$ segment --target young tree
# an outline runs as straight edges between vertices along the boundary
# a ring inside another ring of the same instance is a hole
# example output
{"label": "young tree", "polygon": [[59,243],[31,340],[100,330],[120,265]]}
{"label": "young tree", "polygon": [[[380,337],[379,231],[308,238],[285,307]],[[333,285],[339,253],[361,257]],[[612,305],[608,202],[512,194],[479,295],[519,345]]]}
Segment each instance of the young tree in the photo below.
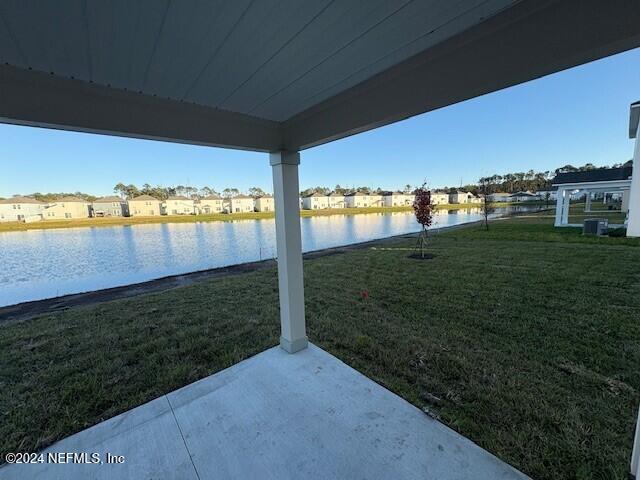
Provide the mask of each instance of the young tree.
{"label": "young tree", "polygon": [[478,185],[478,192],[480,193],[482,202],[481,205],[481,211],[483,215],[484,219],[484,224],[487,231],[489,230],[489,226],[488,219],[491,213],[495,211],[490,195],[491,194],[489,178],[484,177],[480,179]]}
{"label": "young tree", "polygon": [[419,250],[421,258],[425,259],[425,251],[428,238],[427,228],[432,225],[433,217],[433,212],[434,206],[432,202],[430,190],[426,189],[426,183],[415,191],[415,199],[413,205],[415,215],[418,222],[422,226],[414,252]]}

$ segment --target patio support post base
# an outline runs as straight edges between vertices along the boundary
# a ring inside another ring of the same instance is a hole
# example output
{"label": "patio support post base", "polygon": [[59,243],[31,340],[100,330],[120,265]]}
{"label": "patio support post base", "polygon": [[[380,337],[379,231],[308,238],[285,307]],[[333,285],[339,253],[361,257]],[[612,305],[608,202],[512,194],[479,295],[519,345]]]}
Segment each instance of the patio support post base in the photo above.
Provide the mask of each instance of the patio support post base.
{"label": "patio support post base", "polygon": [[295,353],[308,347],[308,339],[305,335],[305,337],[292,341],[289,340],[283,337],[280,338],[280,347],[289,353]]}

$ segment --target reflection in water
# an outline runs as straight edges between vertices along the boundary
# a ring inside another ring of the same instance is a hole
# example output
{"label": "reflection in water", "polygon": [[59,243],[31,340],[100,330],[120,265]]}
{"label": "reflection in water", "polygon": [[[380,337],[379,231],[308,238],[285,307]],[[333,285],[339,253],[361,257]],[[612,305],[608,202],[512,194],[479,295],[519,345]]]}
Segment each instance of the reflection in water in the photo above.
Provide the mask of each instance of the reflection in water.
{"label": "reflection in water", "polygon": [[[275,225],[273,220],[242,220],[230,222],[155,224],[112,227],[35,230],[0,233],[0,306],[140,282],[161,277],[275,257]],[[419,227],[412,212],[394,212],[389,214],[336,215],[301,218],[301,226],[303,250],[310,251],[418,231]],[[456,211],[437,210],[433,228],[464,223],[480,219],[480,210],[476,208]]]}

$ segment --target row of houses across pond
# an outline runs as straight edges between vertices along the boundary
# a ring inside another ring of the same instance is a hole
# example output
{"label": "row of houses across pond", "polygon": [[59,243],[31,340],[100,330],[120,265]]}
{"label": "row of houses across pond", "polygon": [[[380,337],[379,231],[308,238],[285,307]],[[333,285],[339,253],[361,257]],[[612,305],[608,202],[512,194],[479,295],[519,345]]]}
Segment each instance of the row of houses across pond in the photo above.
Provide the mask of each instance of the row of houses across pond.
{"label": "row of houses across pond", "polygon": [[[306,196],[301,199],[301,208],[307,210],[347,208],[390,207],[411,206],[415,199],[415,195],[411,193],[406,193],[397,191],[393,192],[373,192],[375,193],[355,191],[350,193],[342,194],[335,192],[325,195],[317,192]],[[481,203],[482,199],[468,192],[459,192],[451,193],[436,191],[431,193],[432,203],[436,205],[449,204],[466,204]]]}
{"label": "row of houses across pond", "polygon": [[267,195],[257,198],[241,195],[231,198],[223,198],[219,196],[211,196],[196,200],[181,196],[170,197],[165,200],[160,200],[149,195],[141,195],[128,200],[123,199],[117,196],[110,196],[98,198],[91,202],[79,197],[73,196],[64,197],[50,202],[42,202],[30,197],[17,196],[0,201],[0,222],[18,221],[29,222],[45,220],[75,219],[93,217],[130,217],[172,215],[181,215],[252,212],[257,211],[266,212],[275,210],[273,196]]}
{"label": "row of houses across pond", "polygon": [[[128,200],[115,196],[100,197],[91,202],[79,197],[70,196],[47,202],[42,202],[30,197],[18,196],[0,201],[0,222],[15,221],[31,222],[45,220],[75,219],[93,217],[127,217],[232,213],[269,212],[274,211],[274,198],[270,195],[254,197],[241,194],[227,199],[216,195],[194,200],[184,196],[175,196],[160,200],[149,195],[141,195]],[[373,193],[357,191],[345,194],[333,192],[327,195],[316,193],[301,198],[300,208],[309,210],[328,209],[411,206],[415,198],[414,194],[399,192],[383,192]],[[437,205],[448,204],[469,204],[480,203],[482,199],[467,192],[448,193],[436,191],[432,193],[432,202]]]}

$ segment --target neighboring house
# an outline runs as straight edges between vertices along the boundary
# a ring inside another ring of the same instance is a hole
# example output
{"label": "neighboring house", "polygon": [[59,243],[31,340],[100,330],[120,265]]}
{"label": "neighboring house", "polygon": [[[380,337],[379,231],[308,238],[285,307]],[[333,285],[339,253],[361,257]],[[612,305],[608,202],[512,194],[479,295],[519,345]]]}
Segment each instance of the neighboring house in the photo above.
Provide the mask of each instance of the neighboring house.
{"label": "neighboring house", "polygon": [[437,205],[444,205],[449,203],[449,194],[445,192],[439,191],[434,191],[431,195],[432,204]]}
{"label": "neighboring house", "polygon": [[329,197],[325,195],[316,192],[314,193],[303,197],[303,209],[308,210],[326,209],[329,208]]}
{"label": "neighboring house", "polygon": [[254,207],[255,211],[260,212],[270,212],[274,211],[274,199],[272,195],[264,195],[254,199]]}
{"label": "neighboring house", "polygon": [[89,218],[89,209],[90,203],[84,199],[73,196],[67,196],[48,203],[44,208],[43,213],[43,217],[48,220],[59,219]]}
{"label": "neighboring house", "polygon": [[0,222],[18,221],[29,222],[42,220],[42,214],[44,207],[47,204],[44,203],[29,197],[17,196],[3,200],[0,200]]}
{"label": "neighboring house", "polygon": [[449,194],[449,203],[456,204],[481,203],[482,200],[478,197],[469,192],[457,191],[457,192]]}
{"label": "neighboring house", "polygon": [[117,196],[107,196],[98,198],[91,203],[90,214],[93,217],[127,216],[128,216],[128,206],[125,200]]}
{"label": "neighboring house", "polygon": [[244,195],[237,195],[239,196],[231,197],[225,200],[224,205],[225,210],[229,213],[245,213],[254,211],[254,206],[253,197],[248,196]]}
{"label": "neighboring house", "polygon": [[509,201],[514,202],[523,202],[530,201],[539,200],[539,196],[528,191],[519,191],[514,193],[509,196]]}
{"label": "neighboring house", "polygon": [[184,196],[169,196],[165,202],[165,214],[170,215],[190,215],[195,214],[195,207],[194,200],[188,198]]}
{"label": "neighboring house", "polygon": [[373,193],[369,195],[369,206],[374,207],[383,207],[384,205],[384,201],[383,197],[381,193]]}
{"label": "neighboring house", "polygon": [[510,200],[511,194],[509,193],[500,192],[496,193],[493,193],[488,195],[488,200],[491,202],[495,202],[499,203],[504,202],[509,202]]}
{"label": "neighboring house", "polygon": [[402,192],[397,191],[395,192],[382,192],[382,206],[388,207],[409,206],[413,204],[414,199],[414,195],[410,194],[406,194]]}
{"label": "neighboring house", "polygon": [[345,196],[342,194],[334,192],[331,192],[328,196],[328,205],[330,209],[344,208],[345,206]]}
{"label": "neighboring house", "polygon": [[345,204],[347,208],[364,208],[374,206],[372,198],[379,199],[378,204],[382,202],[382,195],[373,195],[358,191],[356,192],[352,192],[345,195]]}
{"label": "neighboring house", "polygon": [[149,195],[141,195],[128,200],[129,216],[157,216],[161,215],[161,201]]}
{"label": "neighboring house", "polygon": [[223,199],[218,195],[211,195],[199,200],[196,205],[197,210],[201,214],[212,214],[221,213],[224,211],[223,204]]}

